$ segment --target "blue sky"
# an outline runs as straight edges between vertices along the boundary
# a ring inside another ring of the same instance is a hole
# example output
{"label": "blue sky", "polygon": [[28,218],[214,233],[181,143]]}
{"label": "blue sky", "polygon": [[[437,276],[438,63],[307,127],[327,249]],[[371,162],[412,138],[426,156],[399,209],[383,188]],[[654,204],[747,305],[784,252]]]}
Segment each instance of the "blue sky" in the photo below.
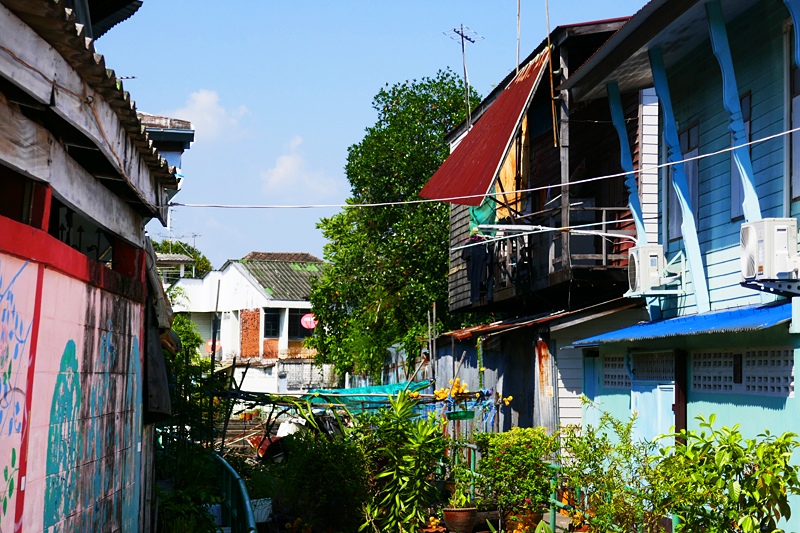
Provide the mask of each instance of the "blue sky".
{"label": "blue sky", "polygon": [[[370,102],[383,84],[434,75],[438,69],[449,67],[461,74],[460,46],[441,33],[462,23],[486,39],[467,47],[467,63],[471,84],[484,96],[516,66],[516,4],[515,0],[291,1],[219,1],[146,0],[138,12],[97,41],[95,46],[118,76],[136,76],[124,82],[139,110],[193,121],[197,139],[183,158],[184,186],[174,201],[191,203],[254,204],[341,204],[350,191],[343,171],[349,145],[359,142],[376,117]],[[196,244],[218,269],[226,259],[244,257],[249,251],[308,252],[321,258],[325,240],[315,226],[321,216],[330,216],[337,210],[235,210],[175,208],[173,235],[197,234]],[[550,26],[631,15],[642,6],[643,0],[596,1],[575,0],[550,3]],[[522,1],[520,57],[525,58],[546,36],[545,1]],[[147,228],[154,238],[161,239],[167,230],[152,222]]]}

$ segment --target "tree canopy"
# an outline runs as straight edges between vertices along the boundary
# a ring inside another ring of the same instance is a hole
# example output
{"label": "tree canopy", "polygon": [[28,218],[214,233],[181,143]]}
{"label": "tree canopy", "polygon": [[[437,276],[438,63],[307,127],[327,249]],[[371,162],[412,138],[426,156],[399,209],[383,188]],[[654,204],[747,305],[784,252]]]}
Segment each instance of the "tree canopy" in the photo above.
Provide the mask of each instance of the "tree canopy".
{"label": "tree canopy", "polygon": [[[434,76],[385,86],[375,97],[372,104],[378,115],[376,125],[367,128],[363,140],[349,148],[345,171],[351,187],[350,207],[317,223],[327,240],[323,255],[330,265],[313,287],[311,301],[319,325],[309,343],[319,351],[317,363],[332,363],[338,372],[361,372],[377,375],[384,362],[387,349],[397,343],[402,344],[408,354],[415,355],[421,347],[419,339],[427,336],[427,314],[435,300],[440,318],[446,321],[449,215],[448,205],[439,202],[381,207],[354,207],[359,204],[392,202],[419,199],[418,193],[450,153],[444,136],[466,117],[462,81],[449,69]],[[480,97],[471,89],[471,102],[480,102]]]}
{"label": "tree canopy", "polygon": [[213,268],[210,262],[204,254],[194,247],[182,241],[165,239],[161,241],[152,240],[154,250],[159,253],[166,253],[183,254],[192,258],[195,263],[194,272],[191,267],[186,268],[185,277],[193,278],[200,278],[207,272],[212,270]]}

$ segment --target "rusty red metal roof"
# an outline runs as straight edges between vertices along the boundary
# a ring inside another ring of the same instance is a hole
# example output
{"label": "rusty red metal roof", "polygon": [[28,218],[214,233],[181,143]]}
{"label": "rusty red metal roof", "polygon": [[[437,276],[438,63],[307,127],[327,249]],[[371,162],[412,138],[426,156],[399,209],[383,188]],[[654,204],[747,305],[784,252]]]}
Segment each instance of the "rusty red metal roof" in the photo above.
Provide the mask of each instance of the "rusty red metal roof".
{"label": "rusty red metal roof", "polygon": [[545,66],[548,62],[548,54],[546,48],[526,65],[503,91],[431,178],[419,194],[423,198],[445,200],[458,204],[475,206],[480,204],[490,188],[506,156],[514,134],[541,78]]}
{"label": "rusty red metal roof", "polygon": [[449,336],[454,337],[459,340],[464,340],[476,336],[491,336],[515,329],[541,324],[572,315],[589,311],[590,309],[597,308],[601,306],[608,307],[608,304],[614,305],[616,301],[616,307],[611,309],[618,311],[639,306],[642,303],[635,301],[622,301],[622,297],[606,302],[568,311],[564,310],[550,313],[546,313],[522,318],[517,318],[500,321],[442,333],[443,336]]}

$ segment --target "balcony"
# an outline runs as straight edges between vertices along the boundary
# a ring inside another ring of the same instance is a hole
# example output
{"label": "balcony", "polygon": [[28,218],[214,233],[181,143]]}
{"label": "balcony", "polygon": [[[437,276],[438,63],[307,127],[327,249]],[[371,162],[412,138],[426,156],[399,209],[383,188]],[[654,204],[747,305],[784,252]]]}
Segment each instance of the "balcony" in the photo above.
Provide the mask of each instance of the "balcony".
{"label": "balcony", "polygon": [[[494,236],[485,238],[487,244],[474,244],[485,248],[490,257],[486,279],[480,285],[480,295],[475,295],[476,286],[471,279],[468,262],[464,257],[471,254],[459,251],[451,255],[450,298],[451,309],[465,307],[490,309],[496,303],[503,302],[505,310],[516,302],[530,311],[533,306],[545,309],[568,308],[575,304],[605,297],[621,296],[626,289],[628,256],[626,250],[634,245],[632,238],[636,233],[627,207],[595,207],[593,198],[572,198],[567,209],[555,202],[551,207],[514,219],[514,225],[520,226],[520,230],[510,230],[508,224],[493,225],[497,230]],[[451,213],[451,222],[457,222],[467,210],[458,206]],[[560,230],[566,225],[573,229],[569,232]],[[568,217],[568,224],[561,224]],[[466,224],[470,215],[466,212]]]}

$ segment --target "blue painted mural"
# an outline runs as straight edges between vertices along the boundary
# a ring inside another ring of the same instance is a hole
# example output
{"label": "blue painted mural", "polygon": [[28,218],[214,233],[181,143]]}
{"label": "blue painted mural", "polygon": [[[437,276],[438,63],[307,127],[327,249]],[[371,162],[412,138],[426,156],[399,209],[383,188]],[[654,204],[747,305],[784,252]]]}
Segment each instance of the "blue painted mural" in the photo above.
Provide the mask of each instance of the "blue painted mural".
{"label": "blue painted mural", "polygon": [[31,323],[24,320],[17,312],[15,302],[14,284],[28,265],[27,261],[10,280],[5,280],[0,268],[0,371],[2,386],[0,390],[0,435],[10,435],[14,433],[19,433],[22,427],[25,392],[19,385],[20,373],[14,371],[15,364],[23,355],[28,344],[31,330]]}

